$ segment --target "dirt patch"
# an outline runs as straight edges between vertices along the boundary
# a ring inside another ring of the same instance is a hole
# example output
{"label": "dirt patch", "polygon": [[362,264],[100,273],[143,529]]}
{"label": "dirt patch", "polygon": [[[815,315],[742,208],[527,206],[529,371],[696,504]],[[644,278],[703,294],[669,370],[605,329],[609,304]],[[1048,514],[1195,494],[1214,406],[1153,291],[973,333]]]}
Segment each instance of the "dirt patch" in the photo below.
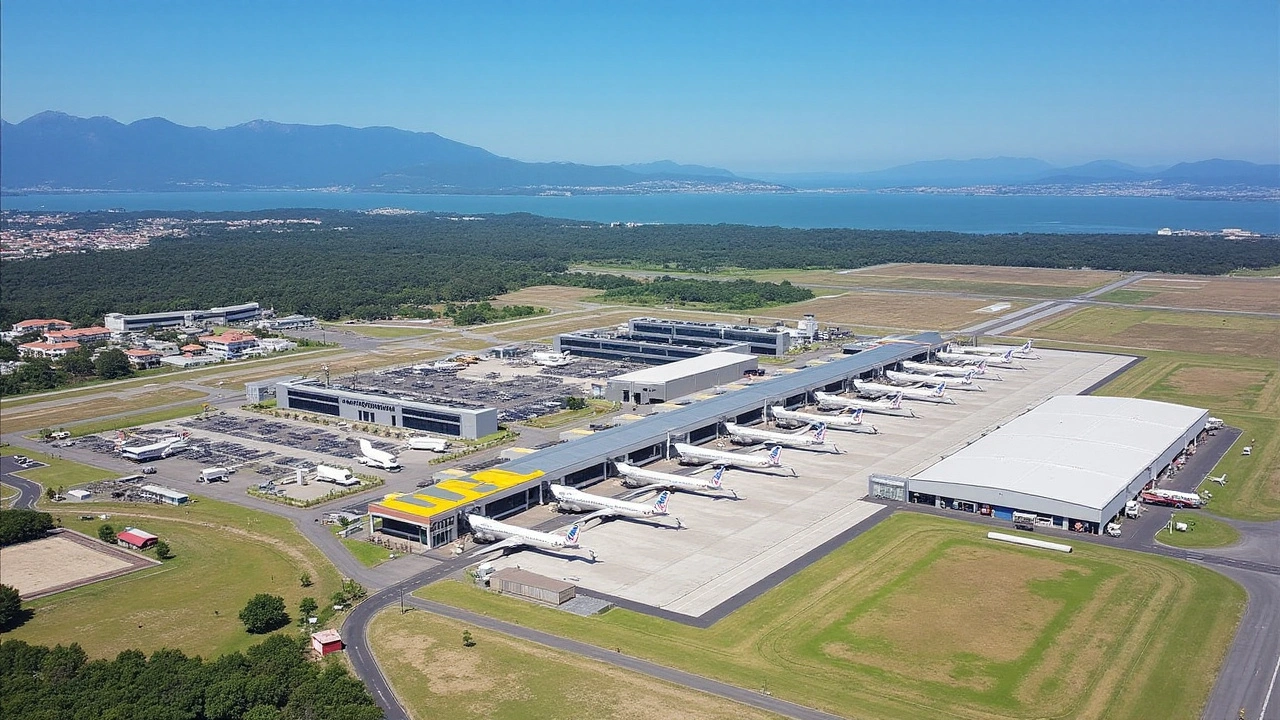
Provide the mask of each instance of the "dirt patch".
{"label": "dirt patch", "polygon": [[0,549],[0,583],[17,588],[23,599],[29,599],[80,586],[154,565],[149,559],[104,546],[86,537],[67,531],[52,536]]}
{"label": "dirt patch", "polygon": [[1187,276],[1173,276],[1157,278],[1146,278],[1128,286],[1133,289],[1156,293],[1138,303],[1142,305],[1264,312],[1280,312],[1280,278],[1199,277]]}
{"label": "dirt patch", "polygon": [[598,289],[557,286],[534,286],[497,296],[492,302],[493,306],[510,305],[527,305],[557,309],[575,309],[581,307],[583,299],[602,293]]}
{"label": "dirt patch", "polygon": [[921,264],[901,264],[888,266],[881,266],[852,271],[849,275],[900,277],[927,279],[1060,286],[1087,288],[1099,286],[1120,279],[1122,274],[1116,272],[1039,268],[957,265]]}
{"label": "dirt patch", "polygon": [[1247,390],[1251,392],[1264,385],[1270,376],[1265,372],[1200,366],[1183,366],[1168,376],[1164,382],[1171,388],[1189,395],[1234,396]]}

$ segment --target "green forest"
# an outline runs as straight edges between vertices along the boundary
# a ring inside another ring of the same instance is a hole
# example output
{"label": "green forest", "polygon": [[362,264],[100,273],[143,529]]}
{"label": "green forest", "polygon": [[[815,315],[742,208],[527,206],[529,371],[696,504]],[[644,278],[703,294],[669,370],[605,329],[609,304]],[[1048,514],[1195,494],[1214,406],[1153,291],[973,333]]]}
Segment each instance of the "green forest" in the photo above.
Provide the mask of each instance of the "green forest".
{"label": "green forest", "polygon": [[0,644],[0,685],[3,689],[3,715],[6,720],[133,720],[144,718],[183,720],[297,720],[320,718],[339,720],[375,720],[384,716],[362,684],[337,663],[316,664],[306,659],[303,640],[276,634],[245,652],[233,653],[208,661],[173,650],[158,650],[148,657],[138,650],[125,650],[112,660],[89,660],[78,644],[49,648],[11,639]]}
{"label": "green forest", "polygon": [[[1209,274],[1280,265],[1280,240],[1273,238],[1244,242],[1147,235],[964,234],[960,233],[830,229],[810,230],[732,225],[647,225],[631,227],[544,218],[527,214],[485,215],[479,221],[457,222],[443,214],[377,215],[351,211],[282,210],[247,213],[163,213],[189,219],[318,218],[322,225],[284,234],[221,225],[193,224],[188,237],[157,239],[146,249],[62,255],[5,263],[0,279],[0,324],[35,317],[61,317],[78,324],[98,322],[106,312],[134,313],[215,306],[255,300],[282,313],[298,312],[326,319],[385,316],[432,304],[480,302],[521,287],[549,283],[622,290],[638,284],[631,279],[567,272],[572,263],[618,264],[692,272],[712,272],[722,268],[852,268],[888,262],[923,262],[1067,268],[1079,267]],[[126,222],[162,213],[82,213],[71,218],[66,227],[97,227],[109,222]],[[692,283],[679,291],[696,292]]]}

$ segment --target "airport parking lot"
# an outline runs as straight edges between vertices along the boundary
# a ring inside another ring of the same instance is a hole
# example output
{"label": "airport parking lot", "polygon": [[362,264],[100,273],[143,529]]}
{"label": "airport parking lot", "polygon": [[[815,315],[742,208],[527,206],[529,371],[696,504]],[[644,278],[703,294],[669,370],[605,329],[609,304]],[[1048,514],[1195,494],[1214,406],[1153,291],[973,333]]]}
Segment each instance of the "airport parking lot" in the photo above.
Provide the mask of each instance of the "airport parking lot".
{"label": "airport parking lot", "polygon": [[[597,554],[598,562],[589,562],[586,552],[570,560],[546,553],[525,551],[492,561],[496,567],[519,566],[554,578],[569,578],[585,589],[695,617],[705,614],[830,539],[885,510],[881,504],[865,501],[869,473],[912,476],[951,452],[1053,395],[1080,393],[1131,361],[1127,356],[1038,350],[1042,360],[1024,362],[1028,370],[996,370],[1004,381],[978,381],[987,392],[955,392],[956,406],[910,402],[919,418],[865,416],[881,432],[875,436],[831,429],[827,438],[845,452],[838,454],[789,449],[783,451],[783,462],[796,468],[797,479],[780,472],[727,470],[723,482],[739,492],[740,501],[679,493],[671,499],[671,515],[680,519],[685,529],[658,528],[646,522],[619,519],[588,527],[580,543]],[[625,491],[615,479],[591,488],[597,494],[617,495]],[[524,515],[551,521],[551,510],[539,507]],[[674,462],[663,461],[648,468],[665,471],[677,470]]]}

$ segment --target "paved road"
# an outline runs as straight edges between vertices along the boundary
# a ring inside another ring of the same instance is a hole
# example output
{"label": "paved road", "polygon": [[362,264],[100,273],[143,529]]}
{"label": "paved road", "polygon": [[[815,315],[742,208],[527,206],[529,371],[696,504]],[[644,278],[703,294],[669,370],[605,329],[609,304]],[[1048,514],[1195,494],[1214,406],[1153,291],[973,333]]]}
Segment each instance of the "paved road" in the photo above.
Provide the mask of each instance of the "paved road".
{"label": "paved road", "polygon": [[[3,478],[3,483],[18,490],[19,494],[13,501],[12,508],[34,509],[43,492],[43,488],[40,484],[21,477],[13,473],[28,469],[14,461],[11,455],[0,457],[0,474]],[[45,465],[41,464],[35,467],[42,467]]]}

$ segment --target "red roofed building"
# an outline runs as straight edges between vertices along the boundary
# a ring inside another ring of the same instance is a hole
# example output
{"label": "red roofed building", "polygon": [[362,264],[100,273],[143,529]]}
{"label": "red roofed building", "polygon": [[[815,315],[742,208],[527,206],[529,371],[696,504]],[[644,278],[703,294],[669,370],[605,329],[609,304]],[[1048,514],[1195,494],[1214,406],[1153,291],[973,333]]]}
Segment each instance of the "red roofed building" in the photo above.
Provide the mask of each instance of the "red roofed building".
{"label": "red roofed building", "polygon": [[95,327],[72,329],[50,330],[45,333],[45,339],[50,342],[75,341],[85,343],[110,340],[112,333],[109,329],[99,326]]}
{"label": "red roofed building", "polygon": [[37,357],[51,359],[58,359],[79,348],[80,344],[74,341],[58,342],[45,342],[41,341],[22,344],[18,346],[19,354],[26,357]]}
{"label": "red roofed building", "polygon": [[53,319],[32,319],[18,322],[12,326],[12,331],[19,334],[25,334],[29,332],[36,331],[43,333],[47,331],[62,330],[70,329],[73,324],[65,320]]}
{"label": "red roofed building", "polygon": [[135,528],[126,528],[124,531],[117,534],[117,543],[140,550],[153,546],[158,542],[158,536]]}
{"label": "red roofed building", "polygon": [[342,651],[344,647],[341,637],[338,631],[333,629],[327,629],[311,634],[312,650],[317,657],[322,657],[330,653]]}
{"label": "red roofed building", "polygon": [[203,336],[198,339],[206,348],[209,354],[225,360],[236,359],[240,357],[247,351],[258,347],[258,339],[255,335],[233,331],[228,331],[218,335]]}
{"label": "red roofed building", "polygon": [[139,368],[146,368],[158,366],[163,356],[158,352],[148,349],[128,349],[123,351],[132,366]]}
{"label": "red roofed building", "polygon": [[180,349],[183,354],[188,354],[192,356],[201,355],[205,353],[206,349],[203,345],[192,343],[182,346]]}

